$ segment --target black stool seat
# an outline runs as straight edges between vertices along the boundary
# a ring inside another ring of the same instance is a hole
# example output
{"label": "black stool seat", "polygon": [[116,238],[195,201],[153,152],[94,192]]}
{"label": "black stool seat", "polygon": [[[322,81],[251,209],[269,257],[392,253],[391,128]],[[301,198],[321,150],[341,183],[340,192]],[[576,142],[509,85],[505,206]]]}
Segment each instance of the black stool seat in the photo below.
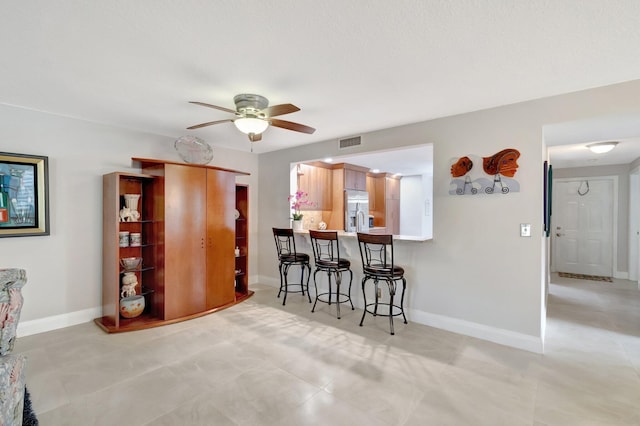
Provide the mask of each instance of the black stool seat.
{"label": "black stool seat", "polygon": [[[357,235],[362,262],[364,277],[362,281],[362,286],[364,302],[364,312],[359,326],[363,326],[364,319],[367,313],[377,316],[389,316],[390,334],[395,335],[393,317],[402,315],[405,325],[407,321],[403,306],[406,281],[403,268],[394,264],[393,235],[370,234],[358,233]],[[379,281],[386,281],[389,297],[389,302],[381,302],[379,294]],[[367,299],[366,284],[369,280],[373,280],[374,288],[374,302],[368,304]],[[400,280],[402,283],[400,303],[396,304],[397,284]],[[378,310],[382,307],[382,311]]]}
{"label": "black stool seat", "polygon": [[294,254],[285,254],[280,256],[280,262],[287,263],[309,262],[310,262],[310,257],[308,254],[304,253],[298,253]]}
{"label": "black stool seat", "polygon": [[[311,273],[310,260],[310,256],[305,253],[298,253],[296,249],[295,242],[294,233],[292,229],[284,228],[273,228],[274,239],[276,244],[279,263],[280,286],[277,298],[279,298],[281,293],[284,292],[283,305],[285,305],[288,292],[305,294],[305,286],[309,304],[311,300],[308,290],[308,286]],[[301,271],[300,281],[297,283],[289,283],[288,276],[289,269],[294,266],[299,266]],[[300,290],[290,290],[291,285],[295,288],[299,286]],[[306,284],[304,278],[306,268],[307,275]]]}
{"label": "black stool seat", "polygon": [[316,267],[323,269],[327,268],[332,269],[349,269],[351,264],[349,260],[345,259],[340,259],[340,258],[335,261],[331,261],[319,259],[316,263]]}
{"label": "black stool seat", "polygon": [[382,265],[375,265],[370,266],[365,266],[364,271],[366,274],[375,275],[381,278],[389,277],[390,278],[394,278],[400,279],[404,274],[404,270],[402,267],[394,265],[392,270],[390,267],[386,267]]}
{"label": "black stool seat", "polygon": [[[309,230],[316,268],[314,275],[314,284],[316,291],[316,296],[312,311],[313,313],[318,301],[329,304],[336,303],[337,319],[341,319],[340,308],[340,303],[350,302],[353,311],[354,307],[351,298],[351,289],[353,274],[350,268],[351,263],[348,259],[340,258],[340,254],[337,231],[319,231]],[[328,291],[322,293],[318,293],[316,276],[320,272],[326,272],[328,277]],[[342,273],[348,271],[350,275],[349,285],[347,292],[341,291],[342,277]],[[332,288],[332,276],[335,277],[336,290],[334,292]]]}

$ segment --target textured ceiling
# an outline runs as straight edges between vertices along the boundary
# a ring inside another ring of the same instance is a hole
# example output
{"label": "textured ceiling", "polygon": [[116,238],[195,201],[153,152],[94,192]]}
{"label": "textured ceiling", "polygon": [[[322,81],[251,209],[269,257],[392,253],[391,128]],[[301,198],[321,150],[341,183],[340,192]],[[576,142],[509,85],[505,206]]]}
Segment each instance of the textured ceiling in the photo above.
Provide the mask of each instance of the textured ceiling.
{"label": "textured ceiling", "polygon": [[636,0],[541,0],[531,1],[479,0],[320,1],[286,0],[257,1],[195,0],[24,1],[0,0],[0,103],[175,137],[191,133],[213,145],[248,151],[251,143],[229,123],[187,132],[189,125],[230,117],[224,112],[193,105],[187,101],[200,101],[233,108],[233,96],[239,93],[257,93],[269,98],[271,104],[293,103],[303,110],[280,118],[317,128],[313,136],[270,127],[254,148],[254,152],[265,152],[470,111],[640,78],[640,25],[640,2]]}

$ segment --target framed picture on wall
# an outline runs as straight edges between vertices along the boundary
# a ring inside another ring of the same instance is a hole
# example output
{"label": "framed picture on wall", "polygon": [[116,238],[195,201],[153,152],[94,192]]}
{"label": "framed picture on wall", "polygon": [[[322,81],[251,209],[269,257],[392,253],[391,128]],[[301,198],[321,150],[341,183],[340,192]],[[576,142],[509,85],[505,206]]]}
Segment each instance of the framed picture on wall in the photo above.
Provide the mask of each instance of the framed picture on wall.
{"label": "framed picture on wall", "polygon": [[32,155],[0,152],[0,237],[12,237],[49,235],[48,176],[48,157]]}

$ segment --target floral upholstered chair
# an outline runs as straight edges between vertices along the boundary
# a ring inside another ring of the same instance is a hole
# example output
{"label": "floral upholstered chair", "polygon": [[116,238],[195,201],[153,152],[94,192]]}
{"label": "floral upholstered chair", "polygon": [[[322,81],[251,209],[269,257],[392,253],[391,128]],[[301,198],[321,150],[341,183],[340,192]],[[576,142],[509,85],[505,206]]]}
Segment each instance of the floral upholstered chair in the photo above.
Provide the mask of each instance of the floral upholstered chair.
{"label": "floral upholstered chair", "polygon": [[22,425],[25,384],[25,369],[26,359],[24,355],[18,354],[11,354],[15,343],[17,326],[23,302],[21,290],[26,283],[26,272],[21,269],[0,269],[0,425]]}

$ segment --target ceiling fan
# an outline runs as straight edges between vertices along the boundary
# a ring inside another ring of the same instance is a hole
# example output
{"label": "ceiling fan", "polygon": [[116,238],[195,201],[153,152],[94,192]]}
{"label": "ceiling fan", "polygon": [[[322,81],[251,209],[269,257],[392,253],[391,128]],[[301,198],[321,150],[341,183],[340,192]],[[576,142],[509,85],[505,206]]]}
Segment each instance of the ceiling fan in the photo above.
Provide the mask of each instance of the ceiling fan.
{"label": "ceiling fan", "polygon": [[297,123],[273,118],[274,117],[299,111],[300,109],[294,105],[290,104],[283,104],[268,106],[268,99],[260,95],[252,94],[239,94],[234,97],[234,102],[236,106],[236,110],[200,102],[190,101],[190,103],[216,109],[234,114],[235,118],[213,121],[191,126],[187,128],[191,130],[222,123],[233,122],[240,131],[248,135],[250,142],[256,142],[261,140],[262,134],[270,125],[289,130],[310,134],[314,133],[315,129],[311,127]]}

